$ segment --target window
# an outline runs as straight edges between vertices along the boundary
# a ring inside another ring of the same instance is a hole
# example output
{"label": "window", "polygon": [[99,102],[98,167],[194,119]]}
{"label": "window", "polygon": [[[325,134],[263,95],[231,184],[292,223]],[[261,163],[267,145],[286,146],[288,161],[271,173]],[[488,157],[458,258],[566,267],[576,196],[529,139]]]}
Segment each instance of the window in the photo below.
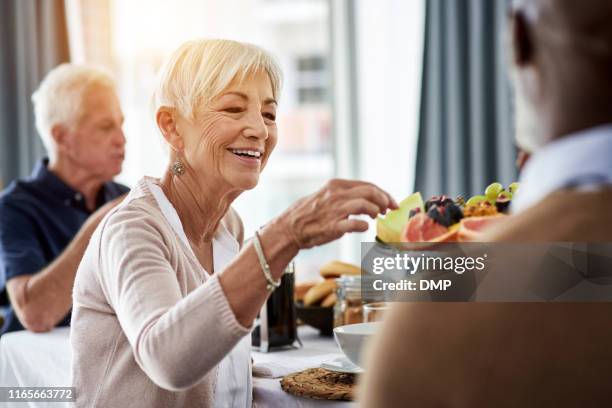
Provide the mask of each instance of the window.
{"label": "window", "polygon": [[322,56],[313,56],[309,57],[301,57],[297,59],[297,74],[298,102],[303,105],[310,105],[325,104],[327,101],[327,92],[329,87],[328,78],[328,74],[325,63],[326,59]]}
{"label": "window", "polygon": [[[126,117],[127,159],[120,180],[131,185],[144,174],[156,176],[162,174],[167,163],[159,134],[149,111],[149,101],[155,85],[155,75],[164,58],[185,40],[204,37],[229,38],[258,44],[276,55],[286,76],[278,112],[279,142],[256,188],[243,194],[234,205],[243,216],[247,236],[281,212],[297,199],[316,190],[331,177],[361,178],[379,185],[399,200],[412,192],[417,138],[425,1],[386,0],[382,2],[366,0],[180,0],[170,2],[163,0],[66,0],[70,30],[71,53],[76,62],[87,61],[104,65],[116,71],[123,108]],[[297,260],[298,279],[314,276],[321,263],[336,257],[353,262],[359,262],[359,240],[373,240],[374,233],[374,228],[363,234],[350,236],[324,247],[302,252]]]}

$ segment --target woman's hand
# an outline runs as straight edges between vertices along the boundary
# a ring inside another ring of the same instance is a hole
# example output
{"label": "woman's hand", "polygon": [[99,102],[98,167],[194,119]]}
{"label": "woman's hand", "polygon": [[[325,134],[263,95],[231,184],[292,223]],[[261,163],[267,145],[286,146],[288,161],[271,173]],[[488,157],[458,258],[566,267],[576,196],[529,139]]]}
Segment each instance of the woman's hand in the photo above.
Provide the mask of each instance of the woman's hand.
{"label": "woman's hand", "polygon": [[[369,224],[362,220],[349,218],[353,215],[366,214],[373,218],[389,209],[398,208],[397,204],[390,195],[374,185],[366,182],[336,179],[330,181],[319,191],[298,201],[278,217],[266,225],[259,233],[265,259],[269,265],[274,280],[280,279],[287,265],[300,250],[327,243],[339,238],[347,232],[362,232],[367,230]],[[252,243],[248,243],[236,260],[220,274],[220,280],[223,290],[238,321],[245,327],[250,326],[269,294],[261,268],[252,266],[260,264]]]}
{"label": "woman's hand", "polygon": [[291,238],[299,249],[305,249],[324,244],[337,239],[348,232],[362,232],[368,230],[368,223],[362,220],[350,218],[351,215],[357,215],[366,214],[373,218],[389,209],[395,209],[399,207],[390,195],[373,184],[360,181],[333,179],[317,192],[301,199],[294,204],[281,215],[278,220],[282,222]]}

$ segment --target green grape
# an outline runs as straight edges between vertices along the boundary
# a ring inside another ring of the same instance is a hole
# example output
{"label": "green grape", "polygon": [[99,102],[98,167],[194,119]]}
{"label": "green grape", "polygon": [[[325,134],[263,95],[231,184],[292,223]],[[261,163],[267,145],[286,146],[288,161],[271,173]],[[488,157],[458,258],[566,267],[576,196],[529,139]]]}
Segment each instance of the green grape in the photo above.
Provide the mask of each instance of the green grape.
{"label": "green grape", "polygon": [[510,193],[515,194],[518,190],[520,186],[521,185],[517,182],[514,182],[509,185],[508,190]]}
{"label": "green grape", "polygon": [[487,200],[487,197],[483,195],[478,195],[471,197],[465,204],[465,206],[468,206],[475,205],[483,201]]}
{"label": "green grape", "polygon": [[494,202],[499,194],[503,189],[503,187],[501,183],[496,182],[491,184],[485,189],[485,195],[487,199],[488,200]]}

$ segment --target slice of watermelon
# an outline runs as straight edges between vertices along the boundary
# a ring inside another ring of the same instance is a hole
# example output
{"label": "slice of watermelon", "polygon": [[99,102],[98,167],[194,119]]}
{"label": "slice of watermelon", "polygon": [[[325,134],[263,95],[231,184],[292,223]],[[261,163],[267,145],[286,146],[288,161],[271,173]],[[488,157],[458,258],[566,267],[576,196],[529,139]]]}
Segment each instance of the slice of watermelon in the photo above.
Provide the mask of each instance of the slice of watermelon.
{"label": "slice of watermelon", "polygon": [[412,209],[419,208],[424,212],[424,203],[420,193],[416,192],[401,201],[397,210],[390,211],[383,217],[377,217],[377,236],[381,241],[389,243],[400,242],[402,233],[407,222],[409,213]]}

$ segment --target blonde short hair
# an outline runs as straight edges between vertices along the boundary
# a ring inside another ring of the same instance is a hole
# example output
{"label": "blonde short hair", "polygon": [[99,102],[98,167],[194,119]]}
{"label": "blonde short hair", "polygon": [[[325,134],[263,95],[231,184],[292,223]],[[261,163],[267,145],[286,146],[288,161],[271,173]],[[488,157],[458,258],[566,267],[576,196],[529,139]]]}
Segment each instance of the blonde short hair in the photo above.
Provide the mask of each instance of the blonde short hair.
{"label": "blonde short hair", "polygon": [[100,67],[65,63],[58,66],[49,72],[41,82],[38,88],[32,95],[36,128],[50,157],[55,158],[55,143],[51,135],[51,130],[54,125],[61,124],[68,126],[73,126],[83,117],[82,104],[85,93],[93,86],[101,86],[115,89],[115,82],[109,71]]}
{"label": "blonde short hair", "polygon": [[185,42],[169,58],[162,67],[159,74],[158,85],[153,98],[153,108],[155,114],[161,106],[174,107],[183,117],[194,120],[200,108],[207,105],[211,100],[222,92],[234,80],[241,81],[250,75],[260,72],[266,72],[270,79],[274,98],[279,99],[282,77],[281,69],[275,59],[268,52],[257,46],[236,41],[220,39],[202,39]]}

